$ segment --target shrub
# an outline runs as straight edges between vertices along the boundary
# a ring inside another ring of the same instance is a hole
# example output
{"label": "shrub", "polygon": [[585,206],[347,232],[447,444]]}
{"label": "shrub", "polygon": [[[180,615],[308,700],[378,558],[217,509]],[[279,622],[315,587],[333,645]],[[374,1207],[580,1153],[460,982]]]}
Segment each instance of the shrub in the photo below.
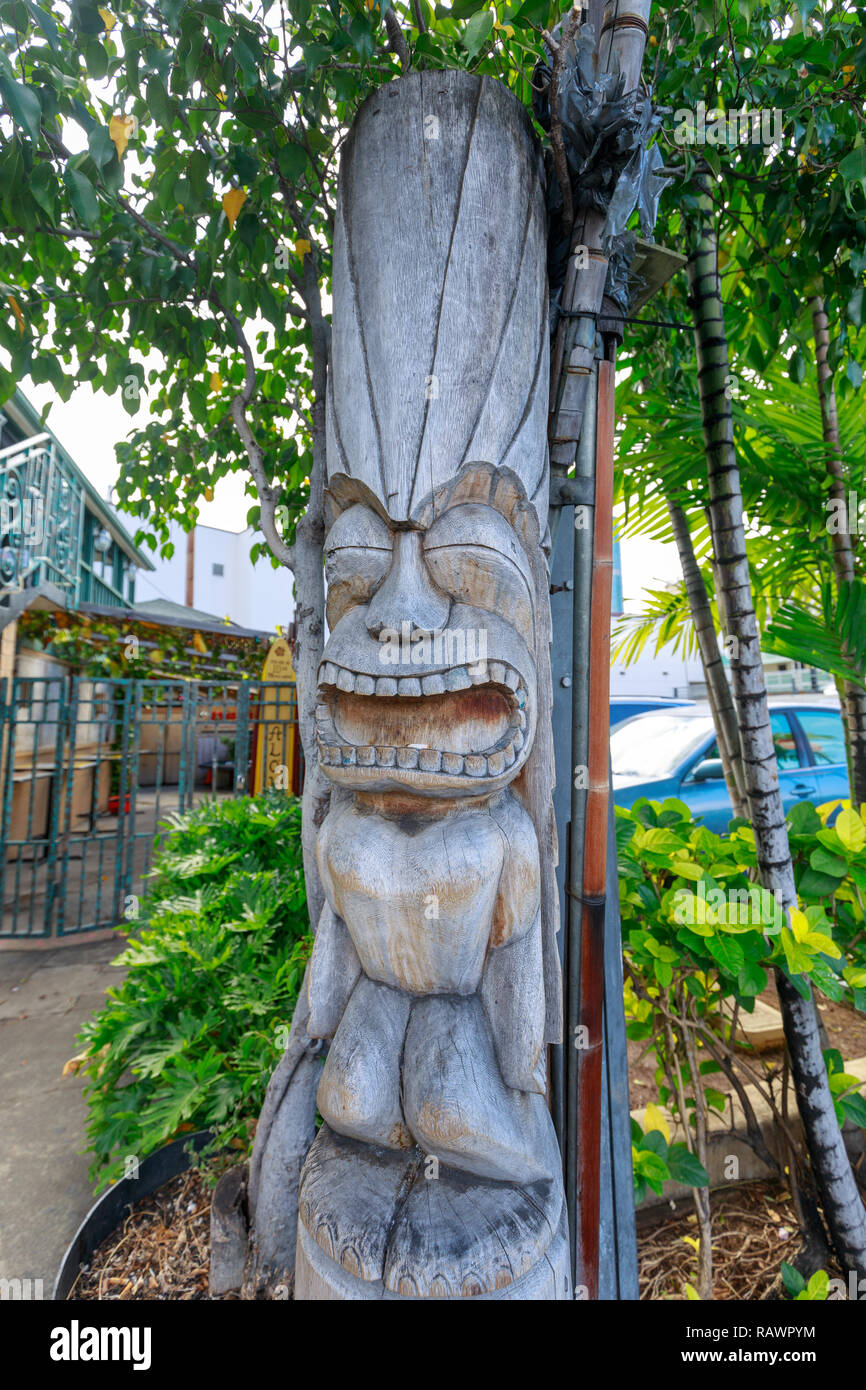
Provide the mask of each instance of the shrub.
{"label": "shrub", "polygon": [[[866,929],[862,893],[866,888],[866,820],[845,804],[830,830],[826,821],[838,806],[798,805],[788,817],[799,902],[786,916],[772,895],[759,889],[754,832],[745,821],[733,821],[729,835],[718,836],[695,822],[684,802],[671,798],[661,804],[640,799],[628,810],[616,808],[616,826],[620,903],[623,932],[627,1033],[656,1057],[657,1100],[682,1123],[685,1143],[672,1144],[663,1115],[656,1104],[648,1105],[645,1131],[633,1123],[633,1171],[637,1201],[672,1177],[693,1186],[700,1239],[701,1297],[710,1297],[711,1249],[707,1161],[711,1112],[731,1122],[730,1091],[737,1095],[745,1122],[741,1136],[781,1178],[784,1168],[765,1144],[745,1086],[754,1087],[770,1107],[783,1132],[788,1133],[782,1097],[784,1067],[769,1065],[733,1044],[739,1015],[752,1012],[774,969],[783,972],[803,996],[811,986],[829,998],[863,1010],[866,998],[863,946]],[[866,1108],[856,1076],[846,1074],[841,1054],[829,1048],[824,1057],[837,1118],[866,1126]],[[802,1163],[792,1147],[789,1180],[795,1184]]]}
{"label": "shrub", "polygon": [[100,1189],[123,1175],[128,1155],[141,1159],[181,1133],[209,1127],[215,1135],[211,1149],[229,1144],[246,1151],[271,1073],[286,1043],[289,1025],[311,946],[302,865],[299,801],[272,790],[256,798],[215,800],[173,820],[156,857],[133,937],[116,961],[128,974],[79,1035],[83,1051],[75,1061],[87,1077],[88,1147],[95,1156],[90,1170]]}

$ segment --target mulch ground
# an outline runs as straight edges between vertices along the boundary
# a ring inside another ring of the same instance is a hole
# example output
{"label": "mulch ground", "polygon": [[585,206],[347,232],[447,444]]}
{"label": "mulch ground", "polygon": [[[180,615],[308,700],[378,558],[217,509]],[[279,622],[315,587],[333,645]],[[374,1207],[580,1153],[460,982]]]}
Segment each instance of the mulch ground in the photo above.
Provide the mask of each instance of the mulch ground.
{"label": "mulch ground", "polygon": [[[758,1182],[712,1193],[711,1202],[714,1300],[752,1301],[762,1299],[776,1285],[783,1260],[792,1263],[801,1243],[790,1194],[776,1183]],[[685,1285],[697,1285],[697,1217],[684,1207],[682,1213],[643,1226],[638,1231],[640,1300],[686,1300],[689,1296]]]}
{"label": "mulch ground", "polygon": [[[118,1230],[101,1245],[71,1291],[71,1299],[130,1300],[208,1300],[209,1226],[212,1188],[197,1169],[178,1176],[137,1207]],[[716,1300],[754,1300],[762,1298],[775,1285],[783,1259],[791,1261],[799,1245],[796,1221],[789,1195],[775,1184],[760,1182],[712,1194],[714,1291]],[[640,1297],[647,1300],[686,1300],[686,1284],[696,1284],[697,1254],[692,1242],[697,1236],[695,1216],[686,1211],[638,1229]]]}
{"label": "mulch ground", "polygon": [[211,1189],[200,1170],[192,1169],[177,1177],[135,1207],[120,1227],[94,1253],[89,1266],[79,1276],[69,1295],[71,1299],[108,1300],[207,1300],[208,1294]]}

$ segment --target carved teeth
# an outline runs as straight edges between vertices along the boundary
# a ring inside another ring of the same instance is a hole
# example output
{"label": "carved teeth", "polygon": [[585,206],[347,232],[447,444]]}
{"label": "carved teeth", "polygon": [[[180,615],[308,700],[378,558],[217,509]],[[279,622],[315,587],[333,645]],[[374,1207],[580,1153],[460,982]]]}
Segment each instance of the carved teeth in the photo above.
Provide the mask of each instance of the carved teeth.
{"label": "carved teeth", "polygon": [[383,677],[376,680],[375,692],[377,696],[396,696],[397,692],[397,681],[392,677]]}
{"label": "carved teeth", "polygon": [[336,683],[337,675],[337,669],[331,662],[323,662],[321,670],[321,684],[332,685]]}
{"label": "carved teeth", "polygon": [[417,678],[401,678],[398,683],[398,692],[401,697],[420,697],[422,692],[421,689],[421,681]]}
{"label": "carved teeth", "polygon": [[505,683],[513,692],[517,689],[520,682],[520,679],[516,671],[508,668],[505,673]]}
{"label": "carved teeth", "polygon": [[515,721],[517,728],[525,728],[527,720],[525,712],[522,709],[518,711]]}
{"label": "carved teeth", "polygon": [[472,683],[476,685],[483,684],[488,681],[488,670],[486,661],[480,661],[467,668],[469,677]]}
{"label": "carved teeth", "polygon": [[452,776],[463,774],[474,779],[498,776],[514,763],[517,751],[523,745],[523,735],[518,729],[512,736],[513,741],[489,754],[474,754],[464,755],[411,745],[396,748],[383,746],[336,744],[325,740],[320,733],[317,737],[319,758],[321,764],[348,767],[355,766],[370,768],[377,766],[384,769],[397,767],[403,770],[419,769],[424,772],[441,773]]}
{"label": "carved teeth", "polygon": [[465,667],[456,667],[446,673],[444,679],[446,691],[454,692],[470,688],[472,683]]}
{"label": "carved teeth", "polygon": [[445,693],[445,683],[442,675],[434,674],[422,678],[421,683],[421,688],[424,695],[439,695]]}
{"label": "carved teeth", "polygon": [[373,695],[375,691],[376,682],[373,677],[366,675],[357,675],[355,681],[355,693],[363,695]]}
{"label": "carved teeth", "polygon": [[503,663],[495,662],[489,662],[489,677],[491,682],[501,684],[505,684],[505,667]]}
{"label": "carved teeth", "polygon": [[354,691],[355,687],[355,678],[352,672],[341,669],[337,672],[336,684],[338,689],[345,692],[350,693]]}

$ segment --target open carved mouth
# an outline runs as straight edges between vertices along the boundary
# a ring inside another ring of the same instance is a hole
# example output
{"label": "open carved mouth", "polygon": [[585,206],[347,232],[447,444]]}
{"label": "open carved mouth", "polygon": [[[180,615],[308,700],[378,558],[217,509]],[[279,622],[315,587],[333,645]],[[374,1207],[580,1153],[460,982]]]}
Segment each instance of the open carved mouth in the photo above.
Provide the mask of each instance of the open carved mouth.
{"label": "open carved mouth", "polygon": [[478,779],[496,777],[514,765],[525,744],[527,690],[522,676],[509,664],[490,660],[420,676],[373,676],[354,673],[325,660],[319,672],[319,701],[316,712],[319,759],[322,765],[414,771]]}

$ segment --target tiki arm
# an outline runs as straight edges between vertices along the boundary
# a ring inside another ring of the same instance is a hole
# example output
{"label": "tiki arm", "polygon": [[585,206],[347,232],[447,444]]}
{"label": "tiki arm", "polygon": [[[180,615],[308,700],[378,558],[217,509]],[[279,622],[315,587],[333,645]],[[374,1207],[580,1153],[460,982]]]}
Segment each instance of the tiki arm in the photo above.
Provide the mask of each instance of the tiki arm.
{"label": "tiki arm", "polygon": [[544,993],[540,985],[543,975],[540,904],[540,881],[537,837],[531,819],[515,797],[507,794],[490,810],[505,839],[505,855],[480,993],[492,1032],[497,1058],[505,1085],[521,1091],[544,1093],[546,1087],[544,1071]]}
{"label": "tiki arm", "polygon": [[360,960],[345,924],[325,900],[315,937],[308,979],[308,998],[310,1013],[307,1028],[308,1035],[315,1038],[333,1038],[361,972]]}

